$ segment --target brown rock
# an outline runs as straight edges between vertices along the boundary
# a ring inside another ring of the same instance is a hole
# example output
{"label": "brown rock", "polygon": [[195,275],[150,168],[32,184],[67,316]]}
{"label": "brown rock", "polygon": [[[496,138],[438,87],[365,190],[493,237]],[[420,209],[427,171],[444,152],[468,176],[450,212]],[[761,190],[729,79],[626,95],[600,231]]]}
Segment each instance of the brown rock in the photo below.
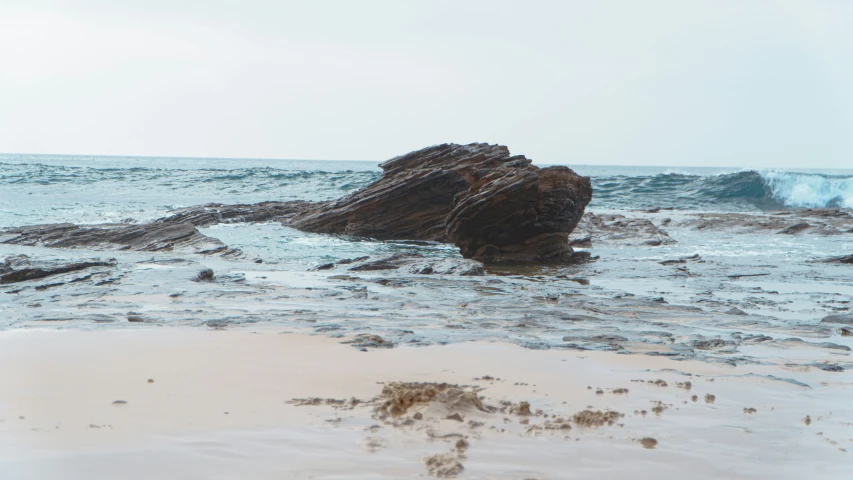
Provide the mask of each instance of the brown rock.
{"label": "brown rock", "polygon": [[237,253],[218,240],[201,234],[193,225],[185,223],[155,222],[141,225],[117,224],[107,224],[92,226],[81,226],[70,224],[61,224],[39,225],[0,229],[0,243],[57,248],[74,248],[83,247],[97,249],[113,249],[155,252],[160,251],[186,251],[205,254],[222,254]]}
{"label": "brown rock", "polygon": [[580,176],[567,167],[551,167],[542,169],[532,166],[527,158],[522,157],[483,176],[466,191],[456,196],[446,223],[450,238],[460,249],[463,256],[489,263],[561,263],[571,261],[573,252],[568,243],[568,236],[578,224],[592,195],[589,178]]}
{"label": "brown rock", "polygon": [[488,263],[566,262],[581,261],[586,258],[573,258],[568,236],[580,219],[592,195],[589,179],[578,175],[566,167],[537,168],[525,156],[511,156],[506,146],[479,144],[460,145],[445,144],[422,149],[382,163],[383,177],[372,185],[336,201],[321,204],[295,215],[284,223],[290,226],[311,232],[332,233],[387,239],[450,241],[459,246],[463,256]]}

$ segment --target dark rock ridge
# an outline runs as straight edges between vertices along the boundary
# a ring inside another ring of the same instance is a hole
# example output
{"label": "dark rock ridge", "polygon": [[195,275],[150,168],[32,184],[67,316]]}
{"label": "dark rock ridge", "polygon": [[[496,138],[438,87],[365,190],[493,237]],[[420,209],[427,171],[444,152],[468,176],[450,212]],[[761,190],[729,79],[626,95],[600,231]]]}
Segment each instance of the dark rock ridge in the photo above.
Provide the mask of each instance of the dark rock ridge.
{"label": "dark rock ridge", "polygon": [[115,260],[105,261],[93,261],[70,263],[47,262],[36,266],[32,266],[27,257],[22,255],[7,258],[3,265],[3,270],[0,270],[0,285],[16,283],[39,279],[87,269],[94,267],[112,267],[116,265]]}
{"label": "dark rock ridge", "polygon": [[839,257],[835,257],[825,260],[826,263],[833,263],[848,264],[853,265],[853,254],[849,255]]}
{"label": "dark rock ridge", "polygon": [[201,234],[193,225],[187,223],[156,222],[138,225],[116,224],[108,224],[93,226],[79,226],[71,224],[62,224],[40,225],[0,229],[0,243],[30,246],[41,246],[55,248],[73,248],[112,249],[142,251],[186,251],[205,254],[235,254],[239,251],[230,249],[219,240]]}
{"label": "dark rock ridge", "polygon": [[312,208],[316,208],[316,203],[301,201],[291,201],[289,202],[263,202],[255,204],[239,204],[235,205],[215,204],[209,204],[178,209],[167,217],[157,220],[156,223],[183,223],[190,224],[196,227],[203,227],[223,223],[254,223],[275,221],[279,222],[286,221],[289,217]]}
{"label": "dark rock ridge", "polygon": [[544,263],[573,261],[573,251],[568,243],[568,236],[580,220],[592,194],[589,178],[580,176],[567,167],[537,168],[525,156],[512,156],[506,146],[483,144],[445,144],[426,148],[394,158],[380,165],[385,172],[382,178],[368,187],[342,198],[296,214],[284,223],[302,230],[321,233],[334,233],[385,239],[433,240],[456,243],[464,257],[491,263]]}

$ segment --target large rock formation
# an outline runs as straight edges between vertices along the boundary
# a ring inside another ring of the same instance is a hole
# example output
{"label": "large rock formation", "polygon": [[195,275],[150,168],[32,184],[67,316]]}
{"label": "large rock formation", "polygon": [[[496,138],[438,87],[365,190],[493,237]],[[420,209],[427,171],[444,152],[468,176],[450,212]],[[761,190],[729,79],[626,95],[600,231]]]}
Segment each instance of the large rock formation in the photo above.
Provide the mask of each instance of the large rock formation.
{"label": "large rock formation", "polygon": [[480,144],[459,145],[444,144],[426,148],[394,158],[380,165],[384,172],[383,177],[372,185],[345,197],[296,214],[284,223],[303,230],[324,233],[335,233],[384,239],[416,239],[454,242],[459,247],[463,256],[491,263],[536,262],[571,262],[573,252],[568,243],[568,235],[578,223],[592,194],[589,178],[579,176],[567,167],[537,168],[525,156],[511,156],[507,146]]}
{"label": "large rock formation", "polygon": [[522,157],[509,164],[493,170],[472,184],[468,190],[456,195],[446,222],[448,234],[464,256],[490,263],[565,262],[573,260],[573,252],[568,242],[568,236],[579,222],[592,194],[589,178],[579,176],[568,167],[552,167],[540,169],[531,165],[529,160]]}
{"label": "large rock formation", "polygon": [[426,148],[394,158],[380,165],[384,172],[383,177],[367,187],[335,201],[314,203],[301,201],[233,205],[211,204],[177,210],[167,217],[145,224],[119,224],[88,226],[68,224],[42,225],[0,229],[0,243],[67,248],[78,247],[143,251],[188,251],[205,254],[238,254],[219,241],[203,235],[195,228],[221,223],[278,221],[288,226],[311,232],[341,234],[382,239],[442,241],[456,243],[464,257],[488,263],[547,263],[584,261],[589,255],[575,255],[569,244],[568,235],[577,225],[592,194],[589,178],[580,176],[567,167],[537,168],[525,156],[512,156],[506,146],[483,144],[444,144]]}

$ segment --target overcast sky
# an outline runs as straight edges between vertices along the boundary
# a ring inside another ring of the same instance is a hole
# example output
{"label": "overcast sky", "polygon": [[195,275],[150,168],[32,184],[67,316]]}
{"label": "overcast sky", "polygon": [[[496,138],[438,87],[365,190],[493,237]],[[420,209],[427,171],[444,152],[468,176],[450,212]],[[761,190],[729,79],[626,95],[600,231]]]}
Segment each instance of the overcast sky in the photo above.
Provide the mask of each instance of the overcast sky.
{"label": "overcast sky", "polygon": [[809,0],[537,1],[460,0],[444,1],[284,1],[280,0],[84,1],[1,0],[0,5],[0,152],[126,155],[380,160],[434,143],[500,142],[540,163],[786,167],[853,167],[853,2]]}

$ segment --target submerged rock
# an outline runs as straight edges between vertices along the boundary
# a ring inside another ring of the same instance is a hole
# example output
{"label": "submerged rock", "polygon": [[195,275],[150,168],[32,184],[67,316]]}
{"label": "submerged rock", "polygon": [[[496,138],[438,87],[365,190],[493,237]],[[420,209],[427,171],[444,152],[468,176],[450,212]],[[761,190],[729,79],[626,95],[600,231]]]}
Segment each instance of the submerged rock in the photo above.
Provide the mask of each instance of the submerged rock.
{"label": "submerged rock", "polygon": [[786,234],[790,235],[798,233],[803,231],[811,227],[810,223],[805,222],[801,222],[790,226],[776,233],[781,234]]}
{"label": "submerged rock", "polygon": [[578,242],[578,246],[585,246],[585,244],[616,245],[640,245],[653,246],[669,245],[677,243],[664,230],[654,224],[651,220],[644,218],[632,218],[619,214],[595,214],[587,211],[574,232],[578,239],[571,239],[572,243]]}
{"label": "submerged rock", "polygon": [[853,314],[834,314],[823,317],[820,323],[829,323],[849,325],[853,325]]}
{"label": "submerged rock", "polygon": [[849,255],[839,257],[835,257],[825,260],[826,263],[832,263],[849,264],[853,265],[853,254]]}
{"label": "submerged rock", "polygon": [[703,230],[716,231],[723,230],[735,233],[775,232],[779,234],[794,235],[836,235],[849,231],[853,225],[853,217],[850,210],[838,209],[802,209],[777,212],[770,214],[736,213],[700,213],[687,215],[685,219],[677,222],[677,226]]}
{"label": "submerged rock", "polygon": [[481,276],[485,275],[483,264],[475,260],[455,258],[431,259],[419,254],[397,254],[375,259],[364,258],[358,261],[344,264],[351,265],[347,270],[359,272],[391,270],[396,270],[400,272],[415,274],[447,274],[463,276]]}
{"label": "submerged rock", "polygon": [[28,266],[31,264],[29,257],[26,255],[21,254],[17,255],[13,255],[6,258],[1,266],[5,267],[6,269],[11,270],[17,268]]}

